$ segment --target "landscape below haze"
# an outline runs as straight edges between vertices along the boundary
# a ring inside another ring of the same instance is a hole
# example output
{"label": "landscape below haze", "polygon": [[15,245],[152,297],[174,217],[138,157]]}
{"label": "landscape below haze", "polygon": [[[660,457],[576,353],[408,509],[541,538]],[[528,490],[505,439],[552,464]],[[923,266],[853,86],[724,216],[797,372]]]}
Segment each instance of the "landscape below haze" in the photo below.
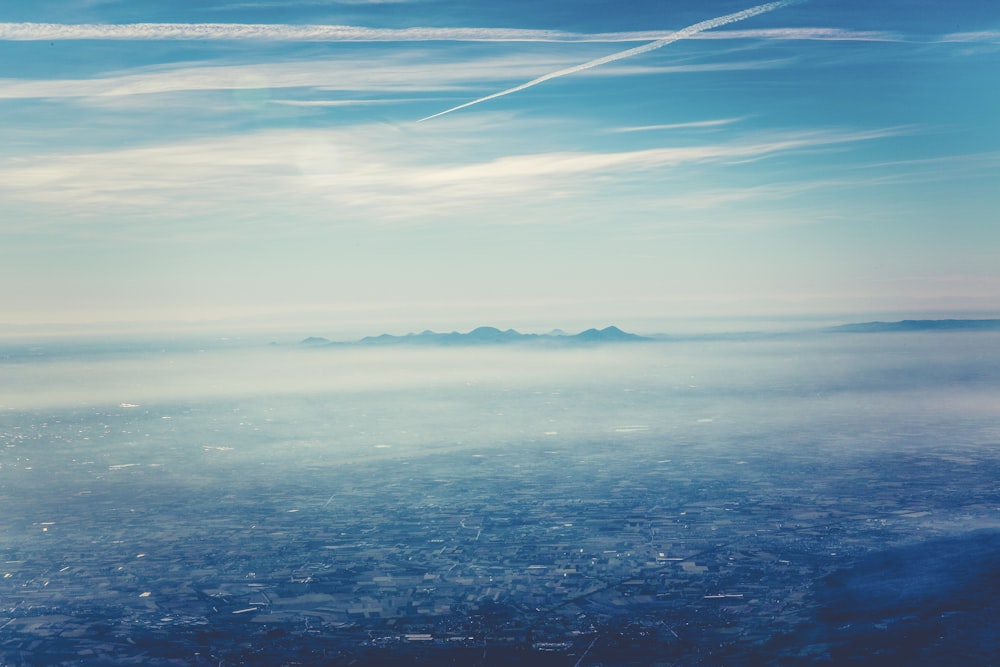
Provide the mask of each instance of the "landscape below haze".
{"label": "landscape below haze", "polygon": [[58,339],[4,344],[0,350],[0,503],[0,663],[6,665],[177,664],[622,665],[990,664],[1000,647],[995,629],[1000,616],[1000,463],[1000,332],[992,325],[924,321],[779,332],[719,334],[588,344],[364,345],[259,344],[242,341],[77,341]]}

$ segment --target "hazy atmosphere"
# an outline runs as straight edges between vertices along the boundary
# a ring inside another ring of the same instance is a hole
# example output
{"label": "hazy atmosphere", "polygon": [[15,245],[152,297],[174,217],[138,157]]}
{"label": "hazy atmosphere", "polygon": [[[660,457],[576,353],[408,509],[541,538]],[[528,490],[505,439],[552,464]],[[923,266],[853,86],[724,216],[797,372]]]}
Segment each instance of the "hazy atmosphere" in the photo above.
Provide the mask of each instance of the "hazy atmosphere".
{"label": "hazy atmosphere", "polygon": [[[5,5],[0,12],[0,278],[1,322],[9,334],[62,324],[117,328],[306,326],[363,333],[394,329],[617,324],[656,331],[665,318],[803,313],[994,313],[1000,285],[995,185],[1000,175],[999,8],[991,2],[811,0],[757,6],[732,1],[479,3],[436,1],[182,2],[49,0]],[[419,123],[427,117],[568,69],[580,70]]]}
{"label": "hazy atmosphere", "polygon": [[1000,240],[1000,6],[993,0],[779,0],[751,6],[734,0],[563,0],[476,2],[445,0],[37,0],[0,6],[0,628],[0,665],[14,667],[158,666],[753,667],[994,665],[1000,652]]}

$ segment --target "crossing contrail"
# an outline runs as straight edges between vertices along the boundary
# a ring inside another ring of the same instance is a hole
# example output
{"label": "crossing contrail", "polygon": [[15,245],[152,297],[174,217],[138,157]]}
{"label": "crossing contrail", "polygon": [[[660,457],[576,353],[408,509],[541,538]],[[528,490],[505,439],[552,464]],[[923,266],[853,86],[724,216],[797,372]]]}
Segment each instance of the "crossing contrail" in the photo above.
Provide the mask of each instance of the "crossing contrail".
{"label": "crossing contrail", "polygon": [[517,86],[473,100],[426,117],[419,120],[420,123],[476,104],[521,91],[552,79],[572,74],[605,64],[651,51],[701,32],[739,21],[791,5],[801,3],[807,0],[780,0],[756,6],[734,13],[696,23],[647,44],[618,52],[577,65],[551,72]]}

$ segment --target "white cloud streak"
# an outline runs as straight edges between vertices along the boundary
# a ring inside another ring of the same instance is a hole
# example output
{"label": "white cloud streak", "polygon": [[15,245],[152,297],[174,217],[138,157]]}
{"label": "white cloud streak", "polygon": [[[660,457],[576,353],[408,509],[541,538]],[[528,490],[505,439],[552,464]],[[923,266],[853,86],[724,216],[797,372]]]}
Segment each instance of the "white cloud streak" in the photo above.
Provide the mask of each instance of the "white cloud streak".
{"label": "white cloud streak", "polygon": [[537,71],[539,59],[526,56],[509,56],[471,63],[434,63],[422,62],[412,54],[396,54],[381,58],[352,58],[348,60],[317,60],[254,64],[225,65],[146,70],[126,74],[88,79],[32,80],[0,79],[0,99],[36,98],[111,97],[144,94],[221,90],[310,88],[346,91],[382,91],[411,94],[415,91],[446,90],[485,76],[498,75],[503,72],[528,73]]}
{"label": "white cloud streak", "polygon": [[768,157],[775,154],[882,138],[899,134],[900,130],[891,129],[852,133],[820,132],[785,133],[749,142],[737,142],[604,153],[587,153],[565,152],[505,157],[489,162],[452,168],[441,168],[425,171],[419,177],[419,184],[458,184],[468,181],[486,181],[498,179],[524,179],[528,182],[539,177],[568,176],[593,173],[598,174],[616,170],[637,171],[705,162],[735,163]]}
{"label": "white cloud streak", "polygon": [[394,99],[356,99],[334,100],[285,100],[279,99],[269,100],[269,104],[275,104],[285,106],[309,108],[345,107],[358,106],[367,106],[391,104],[397,104],[401,102],[424,101],[423,99]]}
{"label": "white cloud streak", "polygon": [[[538,71],[540,65],[557,66],[568,61],[568,57],[550,57],[541,62],[537,56],[510,55],[471,61],[442,63],[424,61],[415,54],[395,54],[384,58],[294,61],[250,65],[246,64],[151,69],[110,76],[80,79],[28,80],[10,79],[0,80],[0,99],[45,99],[90,98],[91,102],[104,102],[125,96],[231,90],[308,88],[325,91],[372,92],[393,94],[449,90],[491,79],[506,79],[511,76],[530,76]],[[759,60],[702,64],[616,69],[614,75],[763,69],[787,64],[786,60]],[[346,103],[320,101],[316,105],[338,106]],[[394,100],[398,102],[414,99],[409,97]]]}
{"label": "white cloud streak", "polygon": [[614,133],[625,133],[666,130],[710,128],[718,127],[740,122],[744,118],[730,118],[728,119],[719,119],[667,124],[663,124],[644,126],[626,127],[618,128],[611,131]]}
{"label": "white cloud streak", "polygon": [[217,230],[251,221],[268,226],[268,220],[297,220],[305,226],[335,219],[341,224],[450,224],[448,220],[478,218],[486,221],[537,222],[539,207],[598,192],[606,195],[610,175],[619,183],[654,178],[662,184],[667,170],[704,164],[728,167],[785,154],[840,146],[898,135],[905,130],[885,129],[862,132],[831,131],[769,134],[733,141],[619,152],[556,152],[513,155],[499,158],[426,164],[425,149],[440,139],[438,132],[376,126],[340,131],[278,131],[133,149],[10,160],[0,164],[0,191],[8,203],[40,207],[47,215],[35,217],[63,225],[86,220],[83,229],[100,230],[92,222],[126,215],[128,219],[191,221],[213,218]]}
{"label": "white cloud streak", "polygon": [[[564,31],[477,27],[461,28],[423,27],[396,29],[341,25],[252,24],[232,23],[158,23],[100,24],[15,23],[0,23],[0,41],[59,41],[92,40],[147,41],[265,41],[288,42],[421,42],[434,41],[604,43],[656,41],[674,34],[664,31],[642,31],[599,33],[573,33]],[[900,41],[900,37],[894,33],[813,27],[809,28],[794,28],[720,31],[687,35],[691,39],[753,39],[831,41]],[[993,35],[995,40],[996,33],[966,33],[946,36],[943,41],[972,41]]]}
{"label": "white cloud streak", "polygon": [[977,43],[1000,44],[1000,31],[980,31],[978,32],[972,32],[952,33],[943,36],[939,41],[949,43]]}
{"label": "white cloud streak", "polygon": [[523,42],[579,42],[642,41],[650,38],[651,33],[578,34],[559,31],[503,28],[457,28],[419,27],[400,29],[374,28],[345,25],[241,24],[235,23],[201,23],[71,24],[37,23],[0,23],[0,40],[19,41],[98,40],[130,40],[137,41],[176,40],[335,42],[422,42],[426,41]]}
{"label": "white cloud streak", "polygon": [[906,41],[904,37],[897,33],[885,31],[863,31],[834,28],[806,27],[802,28],[783,28],[715,31],[701,33],[692,37],[694,39],[718,40],[737,39],[750,39],[804,41],[857,41],[890,42]]}
{"label": "white cloud streak", "polygon": [[694,24],[648,44],[615,53],[567,68],[551,72],[514,87],[467,102],[421,119],[420,123],[484,102],[521,91],[553,79],[569,75],[616,61],[645,53],[662,47],[704,31],[747,19],[758,15],[805,1],[806,0],[778,0]]}

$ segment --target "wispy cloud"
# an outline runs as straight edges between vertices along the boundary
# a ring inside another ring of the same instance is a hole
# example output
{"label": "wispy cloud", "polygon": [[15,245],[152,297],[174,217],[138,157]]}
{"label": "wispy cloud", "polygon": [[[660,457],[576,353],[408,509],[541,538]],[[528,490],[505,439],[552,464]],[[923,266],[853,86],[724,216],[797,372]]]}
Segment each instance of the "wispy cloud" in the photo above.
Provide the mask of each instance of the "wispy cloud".
{"label": "wispy cloud", "polygon": [[738,29],[704,32],[691,38],[696,39],[717,40],[740,39],[779,40],[824,41],[862,41],[889,42],[904,41],[906,38],[898,33],[886,31],[864,31],[835,28],[811,27],[802,27],[798,28],[779,28],[746,30]]}
{"label": "wispy cloud", "polygon": [[970,32],[952,33],[944,35],[939,41],[944,42],[971,43],[977,43],[1000,44],[1000,31],[981,31],[977,32]]}
{"label": "wispy cloud", "polygon": [[331,100],[307,100],[275,99],[267,101],[271,104],[286,106],[309,108],[342,107],[383,105],[390,104],[397,104],[404,102],[427,101],[425,98],[413,98],[401,99],[394,98],[390,99],[353,99]]}
{"label": "wispy cloud", "polygon": [[609,67],[613,68],[613,74],[601,74],[608,68],[584,70],[580,76],[596,75],[609,76],[619,76],[627,74],[643,74],[658,73],[662,74],[677,73],[724,72],[771,69],[794,64],[796,60],[789,58],[773,59],[737,60],[707,63],[693,63],[678,65],[638,65],[634,64],[624,65],[615,63]]}
{"label": "wispy cloud", "polygon": [[989,151],[969,154],[950,155],[925,158],[873,163],[861,166],[868,168],[901,167],[926,167],[934,169],[952,169],[958,167],[980,168],[985,167],[1000,167],[1000,151]]}
{"label": "wispy cloud", "polygon": [[[479,27],[457,28],[435,27],[418,27],[398,29],[345,25],[250,24],[240,23],[152,23],[106,24],[14,23],[0,23],[0,41],[124,40],[137,41],[190,40],[213,41],[361,42],[424,42],[431,41],[603,43],[656,41],[673,34],[671,30],[597,33],[579,33],[551,30]],[[844,41],[898,41],[903,39],[895,33],[815,27],[716,31],[686,35],[688,39],[725,39]],[[996,33],[957,33],[945,37],[942,41],[966,41],[996,39]]]}
{"label": "wispy cloud", "polygon": [[727,119],[720,119],[696,121],[677,123],[616,128],[610,131],[616,133],[623,133],[653,131],[666,130],[687,129],[710,128],[728,125],[741,121],[744,118],[729,118]]}
{"label": "wispy cloud", "polygon": [[[362,58],[275,62],[265,63],[143,69],[132,72],[94,78],[35,80],[11,79],[0,80],[0,99],[33,99],[88,98],[105,101],[111,98],[140,95],[250,89],[310,89],[326,91],[364,92],[411,96],[416,92],[456,90],[491,82],[534,76],[539,71],[574,61],[571,55],[545,55],[511,54],[453,62],[442,62],[429,59],[426,53],[399,53]],[[597,71],[600,76],[623,76],[631,74],[676,73],[764,69],[783,66],[791,61],[771,59],[661,66],[657,67],[646,66]]]}
{"label": "wispy cloud", "polygon": [[970,183],[979,180],[986,182],[994,182],[1000,175],[1000,151],[947,155],[927,158],[879,162],[859,165],[859,168],[876,173],[869,176],[869,181],[881,184],[911,185],[921,183],[940,182],[955,180]]}
{"label": "wispy cloud", "polygon": [[883,138],[900,134],[901,130],[894,128],[860,132],[803,132],[774,134],[754,141],[743,140],[734,142],[620,152],[588,153],[569,152],[511,156],[484,163],[424,171],[418,178],[420,183],[460,183],[466,181],[487,181],[497,179],[525,179],[526,183],[538,177],[566,176],[622,170],[644,171],[664,167],[675,167],[690,163],[713,162],[733,163],[762,158],[780,153]]}
{"label": "wispy cloud", "polygon": [[[437,62],[422,60],[413,54],[398,53],[379,57],[249,64],[185,67],[137,71],[133,73],[85,79],[37,80],[8,79],[0,81],[0,99],[40,98],[103,97],[159,93],[266,88],[316,88],[325,90],[406,92],[450,89],[484,77],[510,76],[537,71],[540,66],[538,57],[513,55],[468,62]],[[547,63],[562,61],[548,58]]]}
{"label": "wispy cloud", "polygon": [[211,217],[219,230],[245,219],[295,219],[309,225],[333,218],[344,224],[403,222],[435,225],[481,213],[484,221],[536,219],[527,212],[572,197],[578,202],[607,187],[609,175],[626,182],[654,178],[661,182],[674,169],[702,164],[733,165],[796,152],[847,145],[898,135],[901,129],[883,129],[859,132],[829,131],[767,134],[733,141],[619,152],[539,152],[479,160],[453,157],[434,164],[426,164],[425,148],[438,142],[441,133],[372,126],[340,131],[277,131],[124,150],[48,156],[0,163],[0,190],[7,201],[40,206],[62,225],[82,217],[91,224],[109,213],[129,213],[130,219],[195,220]]}
{"label": "wispy cloud", "polygon": [[863,187],[877,187],[879,183],[859,178],[851,179],[827,179],[774,182],[754,186],[733,188],[720,188],[714,187],[695,192],[686,192],[665,196],[658,201],[661,206],[673,208],[695,209],[726,208],[732,205],[763,201],[770,202],[790,198],[816,190],[839,190]]}
{"label": "wispy cloud", "polygon": [[0,40],[19,41],[96,40],[259,40],[312,42],[404,42],[449,41],[501,42],[514,41],[581,42],[636,41],[647,39],[649,33],[593,35],[569,33],[558,31],[503,28],[454,28],[420,27],[396,29],[341,25],[243,24],[235,23],[165,23],[99,24],[0,23]]}

